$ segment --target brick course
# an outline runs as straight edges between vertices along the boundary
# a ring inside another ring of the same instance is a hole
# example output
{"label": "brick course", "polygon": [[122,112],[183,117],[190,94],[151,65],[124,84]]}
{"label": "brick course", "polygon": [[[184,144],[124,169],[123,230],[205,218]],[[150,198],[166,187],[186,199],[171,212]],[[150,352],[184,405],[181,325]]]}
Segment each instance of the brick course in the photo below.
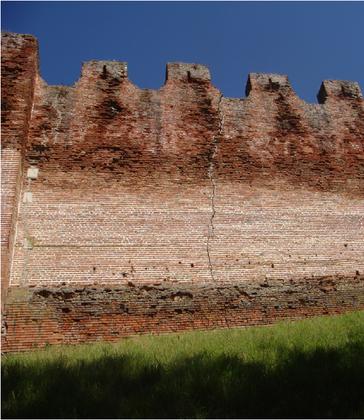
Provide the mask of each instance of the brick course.
{"label": "brick course", "polygon": [[[6,100],[3,128],[3,231],[4,243],[2,287],[7,294],[3,315],[4,331],[2,346],[4,351],[24,350],[51,344],[117,339],[132,334],[272,323],[278,319],[337,313],[363,307],[364,274],[364,103],[358,84],[353,82],[324,81],[318,94],[319,104],[307,104],[295,95],[286,76],[249,74],[245,99],[224,98],[211,83],[208,68],[197,64],[168,63],[165,84],[159,90],[139,89],[128,80],[126,63],[104,61],[84,63],[80,78],[74,86],[48,86],[39,76],[36,40],[30,36],[6,34],[3,39],[3,96]],[[38,176],[33,179],[27,177],[29,168],[38,168]]]}
{"label": "brick course", "polygon": [[6,33],[2,35],[1,58],[1,86],[2,90],[1,107],[1,158],[2,162],[1,177],[1,260],[1,275],[2,279],[1,286],[2,308],[9,282],[9,276],[10,264],[16,226],[19,192],[21,187],[24,147],[27,141],[31,110],[33,102],[34,86],[35,78],[38,71],[38,48],[36,39],[31,36]]}

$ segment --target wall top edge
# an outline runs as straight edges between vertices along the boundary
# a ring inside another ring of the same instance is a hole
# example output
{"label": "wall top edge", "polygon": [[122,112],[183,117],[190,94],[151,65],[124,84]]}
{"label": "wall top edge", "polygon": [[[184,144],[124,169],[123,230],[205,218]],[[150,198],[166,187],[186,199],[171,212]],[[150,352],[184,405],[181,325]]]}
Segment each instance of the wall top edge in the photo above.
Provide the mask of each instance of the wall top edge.
{"label": "wall top edge", "polygon": [[[78,81],[72,86],[64,86],[68,88],[76,87],[83,79],[110,79],[120,82],[127,80],[136,88],[142,90],[153,90],[157,91],[160,89],[143,89],[138,87],[128,79],[128,63],[123,61],[111,60],[91,60],[82,63],[81,75]],[[287,75],[268,73],[255,73],[253,72],[248,74],[245,91],[247,98],[256,92],[280,94],[298,96],[293,89]],[[169,83],[200,83],[211,84],[211,75],[207,66],[195,63],[173,62],[166,63],[166,74],[164,84],[161,89]],[[321,84],[320,88],[317,94],[318,103],[323,104],[331,98],[338,98],[346,100],[363,100],[363,95],[359,83],[355,81],[341,80],[324,80]],[[10,32],[2,32],[2,49],[11,49],[22,48],[27,43],[38,49],[38,43],[37,38],[30,34],[22,34]],[[54,87],[56,85],[49,85],[45,82],[45,86]]]}

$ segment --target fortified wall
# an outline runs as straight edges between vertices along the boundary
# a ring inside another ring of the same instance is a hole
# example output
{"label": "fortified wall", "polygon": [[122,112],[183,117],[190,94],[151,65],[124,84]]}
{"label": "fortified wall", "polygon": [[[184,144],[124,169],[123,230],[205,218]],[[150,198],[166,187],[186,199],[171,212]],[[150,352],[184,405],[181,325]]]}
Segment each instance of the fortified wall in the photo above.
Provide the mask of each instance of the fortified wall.
{"label": "fortified wall", "polygon": [[318,94],[318,104],[307,104],[294,93],[286,76],[271,74],[249,74],[245,99],[226,98],[212,85],[208,69],[200,64],[167,63],[165,84],[158,90],[140,89],[128,79],[126,63],[111,61],[84,62],[80,79],[72,86],[48,86],[39,75],[37,42],[33,36],[5,33],[2,43],[2,261],[3,351],[27,350],[49,344],[112,340],[134,334],[265,324],[280,320],[339,313],[364,307],[364,103],[358,83],[343,81],[324,81]]}

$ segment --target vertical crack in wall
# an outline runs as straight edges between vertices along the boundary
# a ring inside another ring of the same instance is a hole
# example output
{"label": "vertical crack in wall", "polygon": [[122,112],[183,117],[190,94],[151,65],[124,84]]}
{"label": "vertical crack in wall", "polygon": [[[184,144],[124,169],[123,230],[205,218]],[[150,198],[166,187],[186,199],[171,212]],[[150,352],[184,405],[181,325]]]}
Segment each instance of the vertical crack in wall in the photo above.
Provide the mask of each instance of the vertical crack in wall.
{"label": "vertical crack in wall", "polygon": [[206,243],[208,262],[209,270],[212,281],[216,281],[215,280],[213,269],[210,252],[210,242],[214,235],[214,220],[216,212],[215,206],[216,184],[214,176],[215,164],[214,160],[218,150],[219,140],[222,136],[224,124],[224,117],[223,113],[221,109],[221,104],[223,96],[221,93],[220,95],[217,108],[218,114],[218,128],[217,132],[213,138],[212,143],[212,152],[209,156],[208,176],[210,180],[211,186],[211,193],[210,197],[211,209],[211,214],[208,228],[207,245]]}

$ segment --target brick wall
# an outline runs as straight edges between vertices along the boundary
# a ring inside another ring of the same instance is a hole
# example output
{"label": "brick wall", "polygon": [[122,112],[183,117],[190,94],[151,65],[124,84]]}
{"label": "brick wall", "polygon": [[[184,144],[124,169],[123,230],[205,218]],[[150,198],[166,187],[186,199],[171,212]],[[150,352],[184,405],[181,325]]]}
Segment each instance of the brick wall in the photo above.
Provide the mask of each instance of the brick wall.
{"label": "brick wall", "polygon": [[2,95],[1,100],[1,124],[2,128],[1,145],[1,158],[2,162],[1,177],[1,261],[1,275],[2,279],[1,286],[2,308],[9,282],[9,272],[12,258],[14,235],[16,228],[16,223],[19,193],[22,180],[22,158],[25,154],[23,149],[28,136],[28,130],[34,90],[34,81],[38,69],[37,42],[32,36],[5,33],[2,37],[1,78]]}
{"label": "brick wall", "polygon": [[[114,340],[129,334],[271,323],[282,318],[294,318],[364,308],[364,199],[364,102],[358,85],[354,82],[324,81],[319,93],[319,104],[307,104],[295,95],[286,76],[249,74],[246,99],[225,99],[211,83],[209,71],[202,65],[168,63],[166,82],[159,90],[139,89],[128,80],[126,63],[93,61],[83,64],[80,80],[72,87],[49,86],[38,76],[22,75],[21,82],[33,87],[31,123],[14,117],[11,124],[27,129],[19,136],[21,147],[11,144],[8,156],[21,151],[19,169],[19,212],[10,231],[14,236],[9,293],[5,304],[3,346],[4,351],[23,350],[51,343],[73,343],[103,339]],[[16,205],[10,199],[15,189],[5,187],[3,193],[13,215]],[[9,44],[5,57],[11,63],[19,47]],[[39,170],[36,180],[27,177],[29,167]],[[25,89],[15,93],[22,101],[28,94]]]}

